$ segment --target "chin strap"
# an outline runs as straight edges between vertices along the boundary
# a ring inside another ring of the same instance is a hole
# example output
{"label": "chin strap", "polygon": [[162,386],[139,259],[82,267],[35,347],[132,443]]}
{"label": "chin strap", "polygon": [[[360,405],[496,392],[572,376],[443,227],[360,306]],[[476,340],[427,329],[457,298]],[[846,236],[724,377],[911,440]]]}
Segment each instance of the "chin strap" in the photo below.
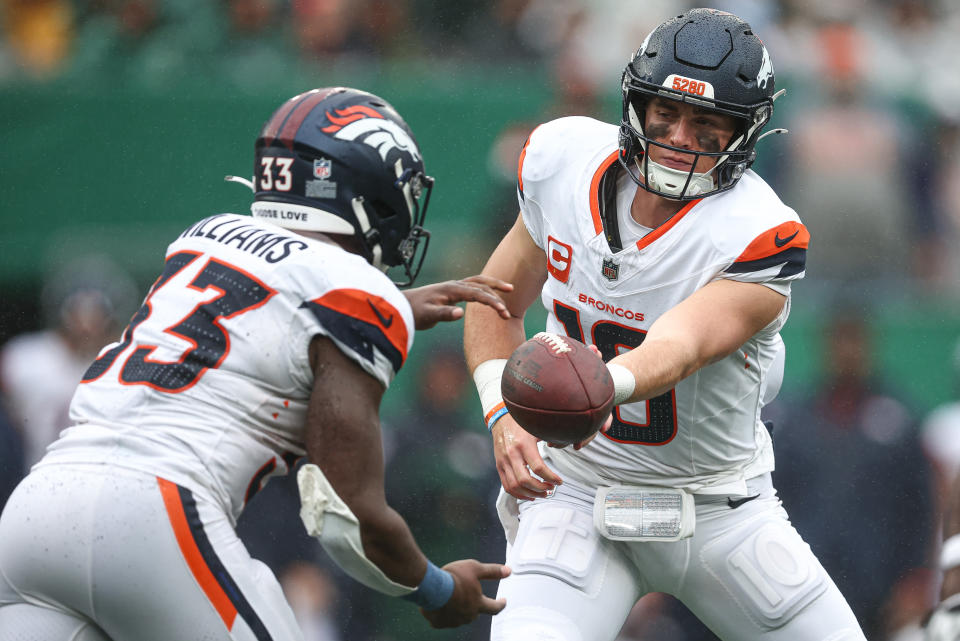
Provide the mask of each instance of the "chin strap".
{"label": "chin strap", "polygon": [[227,182],[233,182],[245,185],[252,191],[256,191],[254,185],[252,181],[241,177],[230,175],[226,175],[223,179]]}
{"label": "chin strap", "polygon": [[376,268],[386,272],[389,267],[382,263],[382,249],[379,240],[379,235],[374,229],[372,234],[368,215],[364,205],[364,200],[362,196],[357,196],[351,200],[352,208],[360,226],[360,236],[366,241],[371,253],[370,263]]}

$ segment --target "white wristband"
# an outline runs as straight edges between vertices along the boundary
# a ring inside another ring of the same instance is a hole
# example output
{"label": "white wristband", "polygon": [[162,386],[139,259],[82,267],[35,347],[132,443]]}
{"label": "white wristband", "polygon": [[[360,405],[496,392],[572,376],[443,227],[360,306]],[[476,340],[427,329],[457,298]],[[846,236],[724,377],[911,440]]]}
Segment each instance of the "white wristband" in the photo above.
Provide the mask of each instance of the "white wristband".
{"label": "white wristband", "polygon": [[954,534],[943,542],[940,555],[940,569],[947,570],[955,567],[960,566],[960,534]]}
{"label": "white wristband", "polygon": [[473,373],[473,377],[479,394],[482,409],[484,416],[484,421],[489,431],[492,429],[493,424],[507,412],[501,395],[501,379],[508,359],[490,359],[477,366]]}
{"label": "white wristband", "polygon": [[608,364],[607,366],[613,380],[615,390],[614,395],[614,405],[620,405],[632,396],[636,386],[636,381],[632,372],[625,367],[617,364]]}

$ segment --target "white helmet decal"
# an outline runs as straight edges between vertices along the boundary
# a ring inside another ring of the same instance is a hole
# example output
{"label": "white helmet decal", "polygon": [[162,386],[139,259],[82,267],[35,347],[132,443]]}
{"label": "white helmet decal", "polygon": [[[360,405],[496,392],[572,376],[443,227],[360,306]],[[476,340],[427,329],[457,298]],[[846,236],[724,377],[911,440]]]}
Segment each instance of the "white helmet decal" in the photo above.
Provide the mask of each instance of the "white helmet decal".
{"label": "white helmet decal", "polygon": [[410,135],[397,123],[386,119],[374,110],[368,107],[359,105],[336,111],[339,116],[334,116],[327,112],[327,117],[334,125],[322,128],[325,133],[333,133],[335,138],[350,141],[358,141],[376,149],[384,162],[392,149],[399,149],[410,153],[416,161],[421,160],[420,152]]}
{"label": "white helmet decal", "polygon": [[642,43],[640,47],[632,56],[631,61],[635,60],[641,55],[645,52],[650,39],[653,34],[652,30],[646,37]]}
{"label": "white helmet decal", "polygon": [[769,79],[773,77],[774,73],[771,60],[768,51],[765,46],[763,48],[762,63],[757,75],[757,83],[760,88],[765,88]]}

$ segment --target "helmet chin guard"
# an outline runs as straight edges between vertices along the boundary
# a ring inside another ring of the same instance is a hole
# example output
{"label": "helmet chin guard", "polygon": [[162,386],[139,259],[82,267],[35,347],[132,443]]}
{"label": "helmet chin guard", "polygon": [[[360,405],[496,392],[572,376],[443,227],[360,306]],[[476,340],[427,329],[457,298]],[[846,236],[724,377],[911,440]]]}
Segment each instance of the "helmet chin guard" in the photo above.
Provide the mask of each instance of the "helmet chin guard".
{"label": "helmet chin guard", "polygon": [[642,164],[640,158],[634,159],[640,173],[645,178],[645,182],[654,190],[676,197],[687,196],[696,197],[714,190],[714,180],[712,176],[712,170],[702,173],[683,171],[671,168],[649,160],[649,156],[644,154]]}

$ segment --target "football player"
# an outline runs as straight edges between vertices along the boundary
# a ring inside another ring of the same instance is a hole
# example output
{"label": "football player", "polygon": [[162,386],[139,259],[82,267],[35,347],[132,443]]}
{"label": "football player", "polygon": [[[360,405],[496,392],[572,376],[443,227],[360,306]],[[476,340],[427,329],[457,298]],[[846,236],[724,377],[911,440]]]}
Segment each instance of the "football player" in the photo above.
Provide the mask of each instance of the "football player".
{"label": "football player", "polygon": [[456,302],[475,301],[507,316],[498,294],[511,286],[493,277],[473,277],[401,292],[384,271],[395,266],[404,285],[414,282],[429,235],[422,226],[432,184],[409,126],[387,102],[369,93],[341,87],[311,90],[284,103],[265,124],[256,142],[253,215],[217,214],[191,225],[168,246],[165,267],[117,343],[106,346],[85,373],[71,404],[72,422],[10,498],[0,520],[0,640],[294,640],[303,638],[274,576],[263,563],[251,558],[233,529],[238,515],[270,477],[285,474],[305,455],[308,462],[298,473],[303,523],[345,572],[376,590],[413,601],[435,627],[457,626],[504,608],[504,601],[483,596],[480,580],[506,577],[506,567],[462,559],[438,569],[419,549],[402,517],[385,503],[379,407],[383,393],[407,358],[415,331],[463,316]]}
{"label": "football player", "polygon": [[[518,175],[519,217],[490,258],[482,273],[514,283],[514,290],[503,297],[513,316],[507,320],[477,305],[467,305],[464,348],[478,388],[503,487],[498,506],[508,539],[507,561],[514,573],[500,583],[499,595],[510,603],[492,625],[492,639],[613,640],[637,599],[650,592],[672,593],[723,640],[861,640],[865,637],[844,598],[788,520],[770,480],[774,462],[770,435],[760,420],[760,408],[778,393],[785,349],[778,333],[789,313],[791,283],[803,276],[809,234],[799,218],[750,167],[776,97],[773,68],[766,48],[747,23],[727,12],[695,8],[656,27],[633,55],[622,75],[622,118],[619,127],[583,117],[560,118],[535,128],[520,154]],[[617,391],[612,426],[591,441],[568,448],[548,448],[523,430],[506,411],[498,392],[505,360],[524,339],[523,314],[538,296],[548,310],[547,330],[597,346],[608,363]]]}

